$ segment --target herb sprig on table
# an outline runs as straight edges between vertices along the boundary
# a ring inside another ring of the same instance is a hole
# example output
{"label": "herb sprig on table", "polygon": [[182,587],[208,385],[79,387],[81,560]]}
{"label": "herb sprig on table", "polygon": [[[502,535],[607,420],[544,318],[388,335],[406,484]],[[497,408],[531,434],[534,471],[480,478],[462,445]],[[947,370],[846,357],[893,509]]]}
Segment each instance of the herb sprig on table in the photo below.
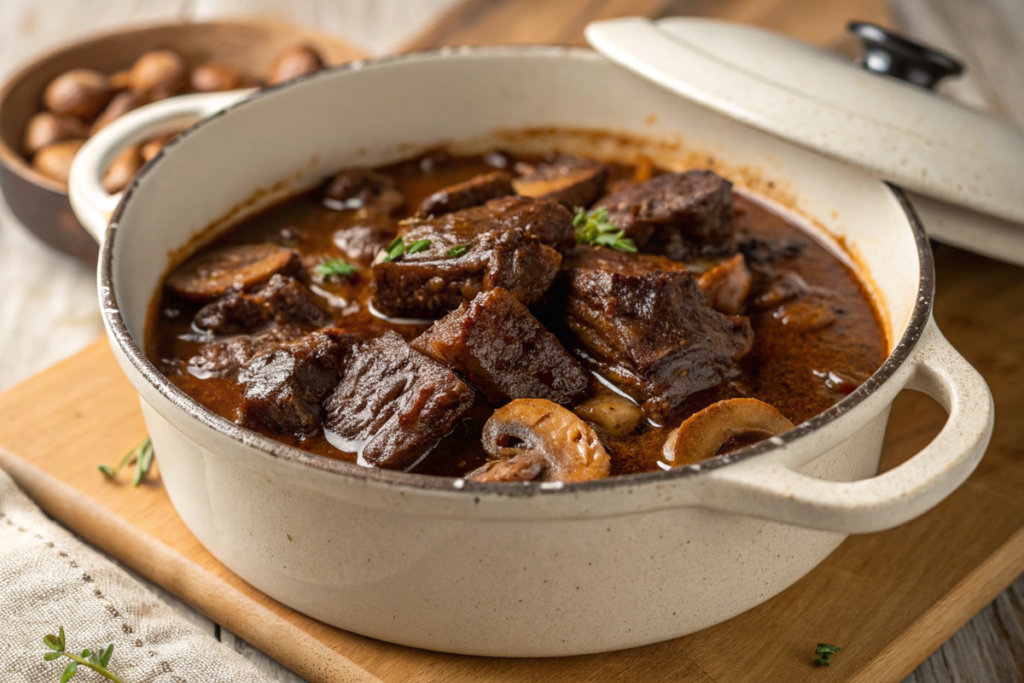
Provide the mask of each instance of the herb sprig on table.
{"label": "herb sprig on table", "polygon": [[155,455],[150,437],[148,435],[143,441],[128,452],[116,467],[112,467],[102,464],[97,467],[105,475],[111,479],[115,478],[121,469],[134,463],[135,467],[133,478],[133,486],[138,487],[145,477],[149,474]]}
{"label": "herb sprig on table", "polygon": [[114,645],[110,644],[106,648],[94,650],[86,649],[79,656],[66,651],[66,643],[64,629],[60,626],[58,635],[47,634],[43,640],[46,647],[52,651],[43,655],[44,661],[52,661],[64,656],[71,660],[62,673],[59,683],[67,683],[77,672],[78,666],[82,665],[95,671],[115,683],[123,683],[120,679],[106,668],[113,654]]}
{"label": "herb sprig on table", "polygon": [[632,239],[624,237],[624,230],[618,229],[611,223],[607,207],[601,207],[588,212],[581,207],[577,207],[575,216],[573,220],[573,226],[576,230],[575,236],[577,243],[608,247],[620,251],[630,253],[636,253],[637,249]]}
{"label": "herb sprig on table", "polygon": [[830,666],[831,656],[839,652],[840,648],[829,644],[819,643],[816,648],[815,652],[819,655],[819,658],[815,660],[814,665],[817,667],[826,667]]}

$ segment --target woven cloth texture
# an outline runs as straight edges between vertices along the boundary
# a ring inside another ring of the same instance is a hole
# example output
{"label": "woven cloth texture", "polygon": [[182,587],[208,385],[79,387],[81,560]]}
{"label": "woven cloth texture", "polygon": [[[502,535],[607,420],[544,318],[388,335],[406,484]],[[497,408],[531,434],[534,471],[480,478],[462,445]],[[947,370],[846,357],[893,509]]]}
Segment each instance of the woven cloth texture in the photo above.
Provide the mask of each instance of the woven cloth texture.
{"label": "woven cloth texture", "polygon": [[[43,637],[64,627],[68,652],[80,654],[83,649],[116,645],[107,668],[125,683],[268,682],[252,664],[176,614],[135,579],[52,521],[0,469],[0,682],[57,683],[70,660],[63,657],[51,662],[43,661]],[[108,679],[80,665],[72,683],[94,683]]]}

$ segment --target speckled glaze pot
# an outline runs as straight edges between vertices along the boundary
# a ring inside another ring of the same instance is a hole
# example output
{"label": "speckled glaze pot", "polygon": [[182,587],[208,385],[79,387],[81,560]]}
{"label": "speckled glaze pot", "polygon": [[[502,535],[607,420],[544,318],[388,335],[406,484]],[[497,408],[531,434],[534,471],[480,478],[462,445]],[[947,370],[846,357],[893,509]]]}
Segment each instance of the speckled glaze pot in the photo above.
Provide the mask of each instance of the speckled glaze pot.
{"label": "speckled glaze pot", "polygon": [[[120,201],[102,192],[99,171],[127,144],[229,105],[238,94],[181,98],[138,110],[109,126],[82,149],[72,170],[71,199],[80,219],[102,243],[99,292],[111,343],[125,373],[139,393],[168,493],[187,526],[215,556],[252,585],[303,613],[350,631],[410,646],[474,655],[553,656],[609,651],[677,637],[728,619],[779,593],[820,563],[848,534],[884,530],[919,516],[953,491],[972,472],[990,438],[993,414],[990,392],[981,377],[949,346],[932,320],[933,270],[927,239],[899,191],[861,173],[706,111],[624,71],[587,50],[564,48],[483,48],[412,54],[348,65],[264,92],[192,127],[142,172]],[[891,356],[867,382],[839,404],[784,435],[689,468],[577,484],[486,485],[361,467],[308,454],[247,431],[199,406],[160,374],[141,349],[149,305],[175,255],[211,225],[223,225],[347,166],[382,164],[444,142],[471,150],[490,144],[543,146],[554,142],[564,149],[628,158],[640,149],[670,166],[712,165],[735,180],[739,190],[786,205],[791,213],[842,241],[878,300],[891,337]],[[927,392],[950,412],[948,424],[930,445],[897,469],[875,477],[890,404],[904,387]],[[579,132],[610,131],[631,139]]]}

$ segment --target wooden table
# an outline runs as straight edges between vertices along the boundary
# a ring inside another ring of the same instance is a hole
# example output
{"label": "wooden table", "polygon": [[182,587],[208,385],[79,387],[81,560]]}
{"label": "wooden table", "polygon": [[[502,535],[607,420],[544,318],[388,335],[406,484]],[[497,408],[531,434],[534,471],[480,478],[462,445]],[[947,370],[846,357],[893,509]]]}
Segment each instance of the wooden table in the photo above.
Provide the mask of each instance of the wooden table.
{"label": "wooden table", "polygon": [[[883,0],[434,0],[308,0],[299,3],[270,0],[52,0],[3,0],[0,4],[0,78],[39,50],[91,32],[124,24],[188,18],[199,20],[241,15],[283,19],[309,24],[347,39],[372,54],[433,45],[526,42],[582,43],[581,30],[589,20],[625,14],[706,14],[763,25],[852,55],[855,48],[842,29],[849,18],[900,23],[965,57],[977,77],[948,89],[951,95],[1024,123],[1024,77],[1018,68],[1024,61],[1024,6],[1017,0],[893,0],[891,9]],[[34,241],[0,204],[0,390],[73,353],[102,334],[92,271]],[[1024,681],[1024,576],[957,633],[906,680],[920,682]],[[940,325],[957,325],[956,306],[971,307],[970,294],[987,297],[995,292],[943,291],[943,272],[965,283],[964,270],[1000,268],[1010,281],[1024,276],[1024,271],[943,247],[938,250],[939,296],[951,299],[939,319]],[[248,657],[274,680],[299,681],[294,675],[156,586],[149,586],[183,616]],[[1024,362],[1019,348],[991,350],[1006,355],[1005,362],[1018,369]],[[1019,302],[1005,323],[1024,322]],[[1017,419],[1002,412],[999,419]]]}

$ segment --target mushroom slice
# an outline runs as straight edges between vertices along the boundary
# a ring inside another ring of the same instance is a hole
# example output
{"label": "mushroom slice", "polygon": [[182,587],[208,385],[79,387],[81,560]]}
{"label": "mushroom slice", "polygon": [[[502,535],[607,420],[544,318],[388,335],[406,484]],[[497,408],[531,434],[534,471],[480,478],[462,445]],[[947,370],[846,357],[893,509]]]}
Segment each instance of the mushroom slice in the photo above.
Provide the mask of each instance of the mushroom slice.
{"label": "mushroom slice", "polygon": [[633,433],[644,416],[642,409],[627,398],[609,393],[591,398],[583,402],[574,409],[575,414],[605,433],[615,436],[625,436]]}
{"label": "mushroom slice", "polygon": [[663,447],[663,455],[668,464],[674,467],[696,463],[714,456],[723,445],[731,439],[746,437],[767,438],[791,430],[795,426],[773,406],[753,398],[737,398],[720,401],[689,417],[669,436]]}
{"label": "mushroom slice", "polygon": [[502,171],[496,171],[476,176],[466,181],[443,188],[424,199],[419,206],[416,217],[421,218],[434,217],[481,205],[492,199],[496,199],[514,194],[511,175]]}
{"label": "mushroom slice", "polygon": [[523,164],[517,166],[523,175],[512,180],[512,184],[517,194],[528,197],[554,199],[571,209],[578,207],[588,207],[602,194],[608,175],[608,167],[604,164],[593,160],[563,155],[555,157],[548,162],[534,166]]}
{"label": "mushroom slice", "polygon": [[699,277],[698,283],[708,302],[715,310],[728,315],[734,315],[738,314],[751,289],[752,283],[752,276],[746,265],[743,254],[738,254],[729,260],[708,270]]}
{"label": "mushroom slice", "polygon": [[186,299],[197,301],[208,301],[221,296],[232,290],[247,290],[266,283],[277,273],[287,274],[299,269],[300,259],[295,251],[273,244],[261,243],[233,246],[215,250],[191,259],[171,274],[166,280],[167,286],[176,294]]}
{"label": "mushroom slice", "polygon": [[495,460],[467,475],[467,479],[484,482],[538,481],[579,482],[608,477],[610,473],[610,458],[593,430],[572,412],[550,401],[539,399],[518,399],[495,411],[484,427],[482,440],[485,451]]}

